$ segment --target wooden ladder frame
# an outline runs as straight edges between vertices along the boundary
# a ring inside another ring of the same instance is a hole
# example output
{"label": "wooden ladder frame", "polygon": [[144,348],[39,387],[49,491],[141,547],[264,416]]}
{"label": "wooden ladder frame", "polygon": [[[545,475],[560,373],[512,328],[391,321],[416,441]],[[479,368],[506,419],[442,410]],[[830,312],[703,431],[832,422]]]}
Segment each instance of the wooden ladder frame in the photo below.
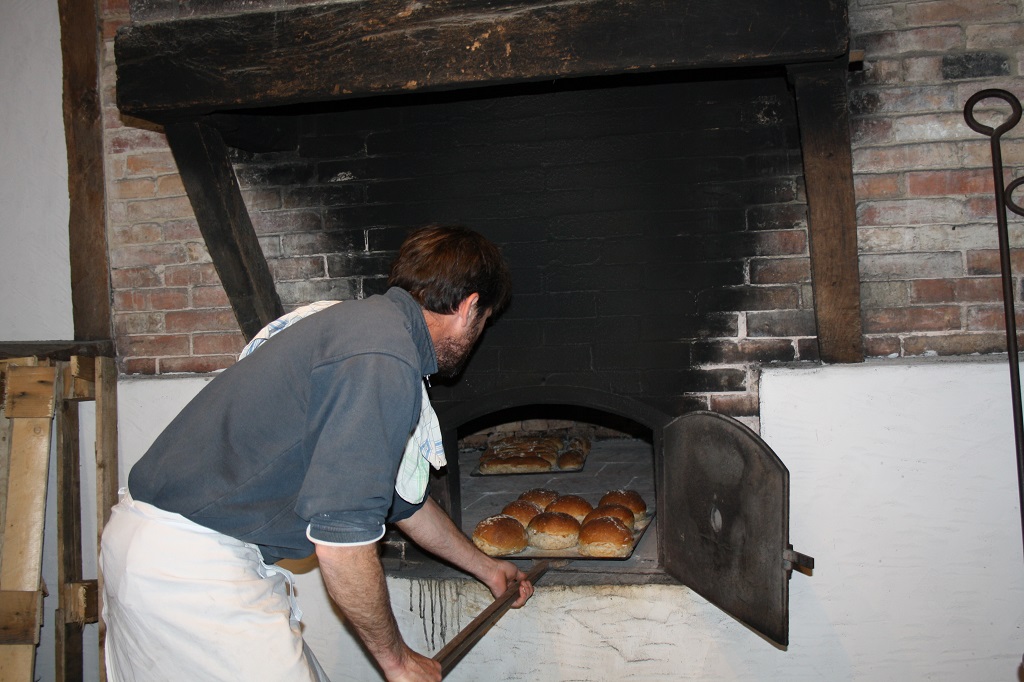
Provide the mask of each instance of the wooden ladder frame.
{"label": "wooden ladder frame", "polygon": [[57,682],[83,679],[83,629],[89,623],[99,624],[99,680],[105,680],[104,627],[101,616],[102,575],[92,581],[83,579],[78,403],[96,401],[96,506],[97,540],[117,499],[118,479],[117,450],[117,373],[113,359],[72,356],[68,362],[53,362],[32,357],[0,361],[0,392],[3,396],[4,447],[0,447],[0,577],[0,680],[32,682],[36,650],[43,621],[43,599],[48,593],[42,582],[42,548],[52,427],[56,438],[56,490],[57,522],[58,600],[54,615],[56,670]]}

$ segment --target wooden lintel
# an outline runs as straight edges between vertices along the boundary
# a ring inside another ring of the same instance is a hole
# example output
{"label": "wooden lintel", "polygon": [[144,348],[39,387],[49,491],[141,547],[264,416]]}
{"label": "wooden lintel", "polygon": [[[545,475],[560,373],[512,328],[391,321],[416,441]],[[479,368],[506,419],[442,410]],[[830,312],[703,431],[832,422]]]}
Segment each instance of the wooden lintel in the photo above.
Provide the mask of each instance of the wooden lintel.
{"label": "wooden lintel", "polygon": [[206,122],[191,121],[170,124],[164,129],[206,244],[242,332],[249,340],[264,326],[283,314],[283,307],[277,294],[276,287],[249,217],[228,154],[227,148],[218,130]]}
{"label": "wooden lintel", "polygon": [[733,0],[726,9],[716,3],[650,0],[640,3],[629,0],[520,0],[514,4],[477,0],[413,3],[399,0],[367,2],[326,1],[222,15],[133,24],[120,29],[115,39],[118,105],[123,113],[156,121],[226,110],[337,100],[352,97],[615,74],[716,67],[774,65],[829,59],[845,54],[848,48],[848,3],[838,0],[790,0],[780,12],[778,4],[754,0]]}
{"label": "wooden lintel", "polygon": [[864,361],[864,354],[860,297],[859,260],[847,89],[847,60],[843,59],[821,64],[790,66],[788,75],[795,92],[802,151],[807,199],[809,246],[820,360],[829,363],[848,363]]}
{"label": "wooden lintel", "polygon": [[42,623],[44,594],[41,590],[31,591],[1,590],[0,595],[0,645],[23,644],[38,645],[40,628]]}
{"label": "wooden lintel", "polygon": [[68,361],[72,356],[99,357],[113,357],[115,354],[113,341],[109,339],[95,341],[53,340],[29,342],[22,341],[12,342],[0,342],[0,359],[7,359],[29,357],[57,361]]}

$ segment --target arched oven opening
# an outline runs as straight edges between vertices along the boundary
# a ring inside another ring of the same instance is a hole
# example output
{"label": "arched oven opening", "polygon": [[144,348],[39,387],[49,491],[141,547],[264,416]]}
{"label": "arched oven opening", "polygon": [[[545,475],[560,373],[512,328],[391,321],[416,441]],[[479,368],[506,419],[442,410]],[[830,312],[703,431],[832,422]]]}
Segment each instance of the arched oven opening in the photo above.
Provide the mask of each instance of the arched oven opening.
{"label": "arched oven opening", "polygon": [[[605,573],[620,573],[619,581],[634,579],[643,582],[661,573],[657,548],[655,460],[652,430],[623,416],[575,405],[525,405],[495,412],[467,423],[458,429],[459,485],[461,500],[461,529],[471,537],[480,522],[502,513],[506,506],[528,491],[540,489],[582,498],[594,509],[608,492],[627,490],[637,493],[649,509],[649,518],[633,531],[637,541],[627,557],[613,559],[580,558],[576,549],[551,554],[573,557],[575,562],[565,576],[573,576],[577,581]],[[487,463],[500,470],[507,459],[488,459],[489,453],[500,452],[501,444],[509,444],[506,450],[511,453],[528,452],[532,443],[551,443],[547,457],[556,461],[549,463],[543,458],[531,457],[551,469],[533,472],[490,472]],[[586,455],[569,464],[565,464],[566,453]],[[508,557],[515,562],[528,548]]]}
{"label": "arched oven opening", "polygon": [[[637,534],[637,542],[627,558],[599,559],[578,557],[562,569],[554,570],[546,580],[577,584],[674,582],[662,569],[657,521],[660,506],[658,480],[662,465],[661,443],[664,427],[671,421],[668,415],[634,399],[594,390],[564,387],[537,387],[502,391],[470,401],[440,406],[438,412],[444,436],[448,465],[432,477],[430,493],[469,537],[479,521],[496,513],[526,490],[541,488],[582,497],[596,507],[604,493],[613,490],[635,490],[645,501],[650,517]],[[487,474],[480,471],[481,457],[496,440],[514,438],[546,438],[565,443],[573,440],[587,444],[587,455],[579,470],[561,470],[557,466],[543,473]],[[447,575],[451,570],[427,557],[393,532],[386,543],[386,558],[428,575]],[[505,558],[529,565],[530,551],[525,557],[509,556]]]}
{"label": "arched oven opening", "polygon": [[[634,546],[626,557],[610,559],[583,557],[575,549],[547,552],[530,548],[506,558],[518,562],[546,556],[569,558],[570,563],[550,578],[566,584],[671,582],[663,569],[658,540],[658,472],[662,469],[661,434],[670,417],[637,400],[599,391],[567,387],[534,387],[502,391],[449,407],[439,413],[449,460],[448,470],[433,483],[432,492],[466,534],[471,536],[479,521],[501,513],[505,506],[528,490],[543,489],[584,498],[594,508],[609,491],[630,490],[639,494],[648,508],[648,517],[636,526]],[[499,442],[531,443],[544,439],[560,453],[571,447],[582,447],[585,455],[582,462],[560,467],[554,459],[549,470],[523,473],[492,473],[481,463]]]}

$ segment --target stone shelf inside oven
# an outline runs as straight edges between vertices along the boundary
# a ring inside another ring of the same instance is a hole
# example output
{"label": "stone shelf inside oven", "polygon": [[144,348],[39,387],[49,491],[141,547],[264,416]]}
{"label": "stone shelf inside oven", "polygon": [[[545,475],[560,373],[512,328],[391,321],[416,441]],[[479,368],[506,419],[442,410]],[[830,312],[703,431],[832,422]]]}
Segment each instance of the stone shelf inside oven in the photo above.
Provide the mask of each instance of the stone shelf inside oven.
{"label": "stone shelf inside oven", "polygon": [[[464,476],[461,481],[462,511],[462,528],[467,535],[471,535],[477,523],[487,517],[499,513],[506,504],[530,488],[547,488],[563,494],[576,494],[596,505],[603,494],[613,489],[633,489],[642,495],[652,513],[655,509],[654,456],[652,445],[644,440],[631,438],[595,439],[583,470],[575,473],[553,472],[508,475]],[[631,557],[623,560],[598,560],[589,558],[571,561],[568,570],[576,572],[637,572],[658,571],[656,516],[639,541]],[[460,450],[460,470],[466,472],[475,471],[482,450],[466,448]],[[513,556],[504,558],[514,561],[524,561]]]}

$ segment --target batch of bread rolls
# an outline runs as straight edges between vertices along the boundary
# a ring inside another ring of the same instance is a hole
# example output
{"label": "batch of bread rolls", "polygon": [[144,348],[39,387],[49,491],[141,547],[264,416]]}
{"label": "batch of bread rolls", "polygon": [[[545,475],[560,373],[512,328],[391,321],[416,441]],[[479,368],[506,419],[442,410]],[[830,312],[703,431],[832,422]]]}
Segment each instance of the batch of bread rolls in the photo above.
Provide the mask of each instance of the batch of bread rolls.
{"label": "batch of bread rolls", "polygon": [[580,436],[561,437],[557,436],[540,436],[510,435],[492,441],[481,455],[478,470],[479,474],[497,474],[542,473],[554,471],[579,471],[583,468],[591,447],[590,439]]}
{"label": "batch of bread rolls", "polygon": [[476,526],[472,538],[477,547],[490,556],[505,556],[517,554],[527,549],[575,551],[580,556],[596,558],[624,558],[631,554],[638,531],[643,529],[649,521],[646,502],[635,490],[615,490],[606,492],[595,506],[579,495],[558,493],[552,490],[538,488],[526,491],[505,506],[501,513],[484,519]]}

